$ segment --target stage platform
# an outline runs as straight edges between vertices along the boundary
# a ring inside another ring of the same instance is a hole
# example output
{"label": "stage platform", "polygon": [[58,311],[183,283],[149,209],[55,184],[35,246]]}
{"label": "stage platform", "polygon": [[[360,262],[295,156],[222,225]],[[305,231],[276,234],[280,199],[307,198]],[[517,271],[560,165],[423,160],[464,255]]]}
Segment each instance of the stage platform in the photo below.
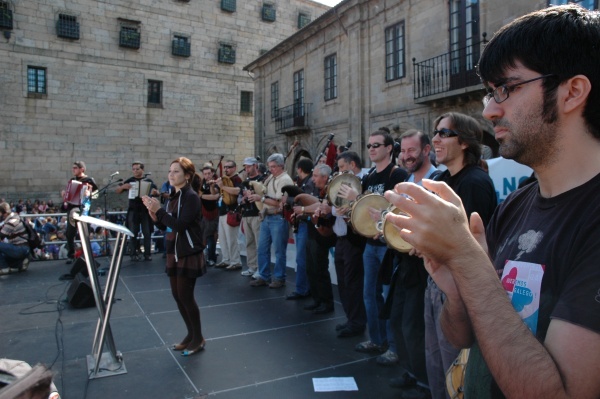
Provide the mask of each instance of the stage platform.
{"label": "stage platform", "polygon": [[[294,290],[294,269],[288,268],[287,285],[284,289],[255,288],[249,286],[251,279],[240,275],[239,271],[232,272],[212,268],[197,282],[196,297],[200,306],[203,332],[207,341],[205,351],[186,358],[169,348],[186,334],[183,322],[172,299],[161,255],[156,253],[151,262],[131,262],[127,256],[123,262],[110,322],[117,350],[122,353],[127,373],[88,380],[86,356],[91,353],[98,312],[96,308],[74,309],[65,300],[71,281],[59,281],[59,277],[71,269],[63,260],[31,262],[27,272],[0,277],[0,357],[24,360],[33,365],[40,363],[50,366],[63,399],[143,398],[178,399],[214,397],[223,398],[299,399],[316,398],[332,399],[371,398],[383,399],[400,397],[400,392],[388,386],[389,378],[401,375],[401,368],[378,366],[374,357],[354,351],[353,347],[367,337],[336,338],[335,325],[346,321],[335,287],[335,314],[315,315],[302,309],[310,300],[286,301],[285,294]],[[354,377],[359,391],[315,392],[312,378]],[[97,258],[102,266],[108,266],[108,258]],[[104,284],[105,276],[99,279]]]}

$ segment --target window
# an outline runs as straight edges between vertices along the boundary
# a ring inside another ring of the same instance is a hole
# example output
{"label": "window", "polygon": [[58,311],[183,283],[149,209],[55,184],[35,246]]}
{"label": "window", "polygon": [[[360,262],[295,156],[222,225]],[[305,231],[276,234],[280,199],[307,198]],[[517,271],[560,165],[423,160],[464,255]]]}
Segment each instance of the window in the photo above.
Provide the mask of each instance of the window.
{"label": "window", "polygon": [[34,97],[38,97],[38,95],[43,95],[47,94],[47,89],[46,68],[32,66],[28,66],[28,74],[27,79],[28,85],[27,89],[28,95]]}
{"label": "window", "polygon": [[262,9],[262,20],[265,21],[270,22],[274,22],[276,19],[276,10],[273,4],[264,3]]}
{"label": "window", "polygon": [[274,119],[279,117],[279,84],[278,82],[274,82],[271,86],[271,118]]}
{"label": "window", "polygon": [[337,55],[333,54],[325,58],[324,65],[325,93],[324,97],[325,101],[337,98]]}
{"label": "window", "polygon": [[294,100],[294,107],[293,114],[294,118],[304,115],[304,70],[300,70],[294,73],[294,94],[293,92]]}
{"label": "window", "polygon": [[230,12],[232,13],[236,11],[236,0],[221,0],[221,9],[224,11]]}
{"label": "window", "polygon": [[598,8],[598,0],[549,0],[548,4],[549,6],[558,5],[565,5],[569,3],[574,3],[579,5],[589,10],[599,9]]}
{"label": "window", "polygon": [[304,13],[299,13],[298,18],[298,29],[300,29],[302,28],[311,22],[311,18],[308,14]]}
{"label": "window", "polygon": [[148,80],[148,95],[147,102],[148,106],[160,107],[162,104],[162,81]]}
{"label": "window", "polygon": [[390,81],[399,79],[405,76],[405,63],[404,56],[405,58],[404,45],[404,23],[402,22],[390,27],[385,30],[386,67],[386,81]]}
{"label": "window", "polygon": [[235,64],[236,60],[236,51],[233,45],[222,43],[220,45],[218,56],[218,61],[221,63]]}
{"label": "window", "polygon": [[252,114],[252,110],[253,106],[252,102],[253,100],[253,93],[248,91],[242,91],[241,94],[240,108],[241,114]]}
{"label": "window", "polygon": [[0,1],[0,28],[7,29],[13,29],[13,12],[9,7],[9,3],[6,1]]}
{"label": "window", "polygon": [[191,53],[191,48],[190,41],[189,37],[179,35],[175,35],[172,44],[172,54],[176,56],[189,57]]}
{"label": "window", "polygon": [[480,84],[480,80],[476,73],[476,65],[480,57],[479,20],[479,0],[449,0],[449,33],[450,67],[450,89],[452,90],[469,86]]}
{"label": "window", "polygon": [[139,29],[139,27],[130,25],[122,25],[121,28],[119,40],[119,46],[127,48],[139,49],[140,47],[141,35]]}
{"label": "window", "polygon": [[62,38],[78,40],[80,37],[80,27],[76,16],[65,14],[60,14],[56,24],[57,36]]}

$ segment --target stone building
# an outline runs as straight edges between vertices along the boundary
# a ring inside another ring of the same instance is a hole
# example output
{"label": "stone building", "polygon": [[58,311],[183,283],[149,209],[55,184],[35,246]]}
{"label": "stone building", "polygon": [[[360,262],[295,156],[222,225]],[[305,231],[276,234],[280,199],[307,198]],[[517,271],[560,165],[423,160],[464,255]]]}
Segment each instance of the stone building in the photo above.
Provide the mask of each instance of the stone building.
{"label": "stone building", "polygon": [[[366,157],[365,144],[370,133],[381,127],[388,127],[395,137],[412,127],[431,133],[433,120],[442,113],[453,110],[469,114],[481,121],[486,131],[484,142],[495,150],[497,146],[490,126],[481,117],[483,88],[474,70],[484,44],[502,25],[523,14],[549,5],[546,1],[458,0],[442,1],[426,0],[345,0],[245,67],[255,78],[255,114],[256,148],[259,153],[284,152],[297,140],[299,144],[288,159],[288,171],[293,171],[293,163],[301,156],[317,157],[330,133],[336,134],[334,140],[340,146],[352,140],[352,149]],[[589,8],[598,6],[597,0],[584,0],[579,3]]]}
{"label": "stone building", "polygon": [[198,166],[207,161],[218,162],[221,155],[241,163],[245,156],[254,156],[253,79],[242,67],[330,9],[324,5],[307,0],[163,0],[0,0],[0,152],[0,196],[8,199],[23,198],[55,198],[71,176],[71,165],[74,160],[85,160],[90,174],[103,186],[114,171],[122,171],[120,177],[129,177],[131,161],[141,160],[158,184],[165,180],[169,162],[176,156],[189,156]]}

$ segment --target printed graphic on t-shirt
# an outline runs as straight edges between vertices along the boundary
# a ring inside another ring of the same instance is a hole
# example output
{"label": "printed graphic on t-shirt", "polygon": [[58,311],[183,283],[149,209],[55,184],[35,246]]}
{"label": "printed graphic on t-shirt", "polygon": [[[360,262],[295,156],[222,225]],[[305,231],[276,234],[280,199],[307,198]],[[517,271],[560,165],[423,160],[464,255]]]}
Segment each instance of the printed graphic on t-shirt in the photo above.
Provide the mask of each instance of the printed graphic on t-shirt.
{"label": "printed graphic on t-shirt", "polygon": [[366,189],[372,193],[377,193],[375,194],[383,195],[385,191],[385,184],[383,183],[375,185],[371,186],[370,186]]}
{"label": "printed graphic on t-shirt", "polygon": [[526,262],[516,261],[507,261],[504,268],[501,280],[503,286],[514,308],[534,335],[536,334],[539,311],[541,284],[545,269],[544,265]]}

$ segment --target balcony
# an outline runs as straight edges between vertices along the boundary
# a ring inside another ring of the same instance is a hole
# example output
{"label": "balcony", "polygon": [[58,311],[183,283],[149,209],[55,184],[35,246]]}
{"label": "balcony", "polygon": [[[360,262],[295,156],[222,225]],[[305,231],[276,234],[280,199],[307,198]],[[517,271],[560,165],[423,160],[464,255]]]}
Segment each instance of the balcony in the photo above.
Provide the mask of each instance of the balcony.
{"label": "balcony", "polygon": [[298,103],[278,109],[277,116],[273,118],[276,125],[276,133],[285,134],[296,133],[300,131],[308,131],[310,128],[308,124],[308,113],[311,103]]}
{"label": "balcony", "polygon": [[485,32],[482,41],[475,44],[440,55],[417,63],[413,57],[414,78],[413,91],[415,103],[426,103],[442,99],[480,91],[482,87],[480,80],[476,72],[476,66],[483,47],[487,42]]}

